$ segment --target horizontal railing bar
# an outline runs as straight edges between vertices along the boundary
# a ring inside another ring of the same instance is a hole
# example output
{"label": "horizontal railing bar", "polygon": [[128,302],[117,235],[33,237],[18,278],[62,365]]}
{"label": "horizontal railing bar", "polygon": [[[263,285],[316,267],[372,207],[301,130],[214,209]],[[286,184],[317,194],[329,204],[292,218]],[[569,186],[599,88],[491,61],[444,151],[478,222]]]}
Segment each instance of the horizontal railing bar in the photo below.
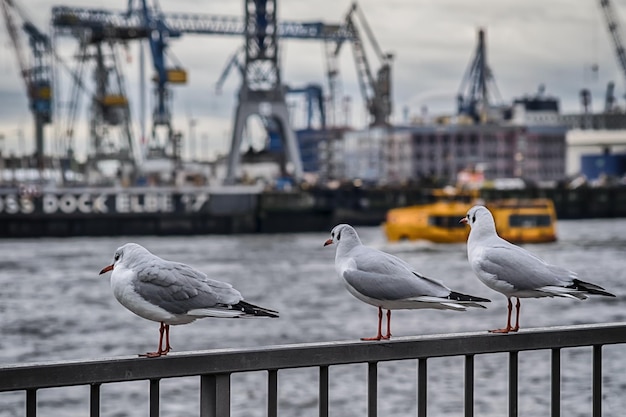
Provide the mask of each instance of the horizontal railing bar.
{"label": "horizontal railing bar", "polygon": [[626,343],[626,324],[612,323],[608,324],[582,325],[533,329],[527,329],[514,334],[501,335],[484,332],[408,337],[400,337],[386,342],[374,342],[350,341],[271,346],[237,349],[223,349],[195,352],[174,353],[157,359],[130,357],[103,360],[77,361],[5,366],[0,368],[0,392],[7,391],[152,379],[305,367],[323,366],[384,361],[532,350]]}

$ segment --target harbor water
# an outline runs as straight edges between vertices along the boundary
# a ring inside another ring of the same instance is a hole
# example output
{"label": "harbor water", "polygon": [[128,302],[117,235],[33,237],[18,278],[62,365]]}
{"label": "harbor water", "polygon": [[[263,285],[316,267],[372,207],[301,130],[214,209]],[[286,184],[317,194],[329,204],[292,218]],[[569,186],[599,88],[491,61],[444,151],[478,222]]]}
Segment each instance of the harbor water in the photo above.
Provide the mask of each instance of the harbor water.
{"label": "harbor water", "polygon": [[[109,285],[110,274],[98,276],[100,269],[111,263],[114,250],[126,242],[137,242],[163,258],[187,263],[207,273],[212,278],[232,283],[249,302],[280,311],[281,318],[240,320],[206,319],[171,328],[171,343],[175,352],[199,350],[356,339],[375,335],[378,310],[351,297],[334,271],[334,246],[322,247],[329,234],[328,230],[314,233],[177,237],[128,237],[4,240],[0,244],[0,365],[67,360],[81,360],[128,356],[157,349],[159,324],[136,317],[115,301]],[[626,321],[626,220],[570,220],[558,222],[558,243],[525,245],[545,260],[577,271],[582,279],[596,283],[616,294],[617,298],[594,297],[584,301],[565,299],[522,299],[521,328]],[[358,227],[363,243],[400,256],[426,276],[442,280],[455,290],[493,299],[488,309],[462,312],[429,310],[399,311],[393,313],[392,330],[394,337],[430,334],[483,331],[506,325],[506,298],[482,285],[469,269],[465,244],[435,244],[424,242],[387,243],[380,227]],[[379,363],[378,408],[380,416],[416,416],[416,361]],[[463,357],[434,359],[428,361],[428,415],[448,417],[463,415]],[[519,416],[550,415],[550,351],[519,353]],[[575,348],[562,350],[562,416],[587,416],[591,414],[591,348]],[[482,417],[507,415],[507,354],[478,355],[475,360],[475,412]],[[330,415],[346,417],[366,415],[366,364],[330,367]],[[317,368],[279,371],[279,416],[317,416]],[[606,416],[622,415],[626,405],[626,345],[603,348],[603,411]],[[101,415],[112,417],[147,416],[149,400],[148,381],[103,385]],[[266,416],[266,372],[232,375],[232,416]],[[38,394],[38,416],[88,416],[89,386],[41,390]],[[161,381],[161,415],[175,417],[198,416],[199,378],[185,378]],[[25,393],[0,393],[0,417],[23,416],[25,411]]]}

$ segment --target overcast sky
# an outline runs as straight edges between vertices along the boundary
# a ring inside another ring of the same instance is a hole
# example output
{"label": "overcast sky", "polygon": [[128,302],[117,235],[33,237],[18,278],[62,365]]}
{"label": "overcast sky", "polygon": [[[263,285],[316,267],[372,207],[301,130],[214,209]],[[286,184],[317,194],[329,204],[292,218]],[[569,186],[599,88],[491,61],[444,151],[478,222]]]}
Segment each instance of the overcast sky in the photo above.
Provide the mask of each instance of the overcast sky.
{"label": "overcast sky", "polygon": [[[594,110],[602,110],[606,83],[616,81],[616,93],[621,97],[626,90],[598,0],[474,0],[360,0],[359,4],[383,50],[395,53],[393,75],[394,121],[400,123],[404,118],[404,107],[411,115],[419,114],[421,106],[427,106],[431,113],[452,113],[455,109],[455,98],[463,76],[475,50],[478,27],[485,27],[487,35],[488,60],[502,97],[507,103],[517,97],[536,92],[539,85],[544,83],[547,94],[559,97],[563,112],[578,112],[580,108],[579,91],[583,88],[591,89]],[[174,86],[174,121],[176,129],[187,133],[190,119],[196,120],[196,135],[209,144],[202,148],[226,149],[240,76],[232,71],[220,96],[212,89],[230,56],[244,41],[237,37],[184,35],[171,43],[170,53],[190,73],[187,86]],[[0,43],[0,130],[5,138],[5,151],[32,150],[32,124],[24,90],[3,22]],[[315,82],[326,86],[323,42],[287,40],[281,43],[283,81],[293,87]],[[278,5],[278,15],[281,20],[340,22],[352,3],[348,0],[283,0]],[[243,1],[231,0],[208,1],[160,0],[162,10],[168,12],[185,12],[221,15],[243,15]],[[361,128],[365,123],[364,105],[358,87],[352,54],[348,47],[343,49],[340,62],[340,77],[343,94],[352,97],[351,124]],[[102,2],[83,0],[18,0],[39,27],[48,29],[52,5],[80,6],[98,8]],[[130,45],[126,68],[126,80],[135,118],[138,114],[138,92],[137,45]],[[626,0],[613,0],[622,29],[626,31]],[[61,53],[69,58],[74,50],[74,41],[69,39],[60,43]],[[107,4],[113,10],[125,10],[127,0],[110,0]],[[26,140],[21,146],[12,141],[20,130]],[[66,84],[55,94],[67,97],[70,88]],[[380,64],[370,52],[368,57],[374,70]],[[296,116],[301,124],[304,119],[303,109]],[[590,70],[594,64],[598,66],[596,72]]]}

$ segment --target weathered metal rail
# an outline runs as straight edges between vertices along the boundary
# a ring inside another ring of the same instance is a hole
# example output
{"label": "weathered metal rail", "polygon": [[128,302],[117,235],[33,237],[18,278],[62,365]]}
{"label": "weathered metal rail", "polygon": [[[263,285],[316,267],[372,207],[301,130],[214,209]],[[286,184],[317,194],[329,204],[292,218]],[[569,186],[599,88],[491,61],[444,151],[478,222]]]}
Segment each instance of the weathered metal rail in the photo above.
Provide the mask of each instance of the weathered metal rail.
{"label": "weathered metal rail", "polygon": [[367,362],[368,416],[377,416],[377,362],[418,359],[417,405],[419,417],[427,417],[427,362],[430,357],[464,356],[464,416],[474,417],[474,355],[509,352],[508,398],[509,416],[518,416],[518,351],[551,350],[551,417],[561,416],[561,348],[592,346],[592,416],[600,417],[602,413],[602,346],[612,344],[626,344],[626,323],[596,324],[526,330],[515,334],[495,335],[484,332],[399,338],[384,342],[337,342],[274,346],[240,349],[224,349],[198,352],[176,353],[158,359],[132,358],[20,365],[0,367],[0,392],[13,391],[24,391],[26,395],[26,417],[35,417],[37,412],[37,393],[40,389],[81,385],[90,385],[90,417],[100,416],[100,388],[102,384],[140,380],[150,380],[150,417],[159,417],[159,383],[161,379],[195,376],[200,377],[200,417],[230,417],[230,378],[233,373],[267,370],[268,387],[267,416],[272,417],[278,416],[278,386],[279,370],[306,367],[319,367],[319,416],[329,416],[329,366]]}

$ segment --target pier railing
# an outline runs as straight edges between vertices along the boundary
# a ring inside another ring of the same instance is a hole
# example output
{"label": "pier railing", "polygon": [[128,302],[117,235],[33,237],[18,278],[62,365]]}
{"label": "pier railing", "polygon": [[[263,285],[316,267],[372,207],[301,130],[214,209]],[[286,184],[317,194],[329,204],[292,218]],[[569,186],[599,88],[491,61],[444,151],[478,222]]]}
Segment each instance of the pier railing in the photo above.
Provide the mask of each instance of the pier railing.
{"label": "pier railing", "polygon": [[200,379],[200,400],[198,406],[202,417],[229,417],[231,408],[231,374],[255,371],[267,371],[267,416],[272,417],[278,416],[278,390],[279,370],[317,366],[319,370],[319,416],[329,416],[329,366],[362,363],[367,363],[367,407],[369,416],[377,416],[377,366],[379,362],[416,359],[418,364],[417,377],[417,413],[419,417],[427,417],[427,364],[429,358],[457,356],[464,357],[464,416],[474,416],[474,356],[483,354],[508,353],[508,404],[509,416],[518,416],[518,352],[534,350],[551,350],[550,378],[551,384],[551,417],[561,416],[561,349],[586,346],[592,347],[592,416],[600,417],[602,412],[602,346],[613,344],[626,344],[626,323],[597,324],[525,330],[515,334],[497,335],[484,332],[399,338],[383,342],[363,342],[357,341],[301,344],[239,349],[229,349],[171,354],[158,359],[136,358],[5,366],[0,368],[0,392],[13,391],[24,391],[26,396],[25,416],[35,417],[37,413],[37,391],[48,388],[82,385],[90,386],[90,417],[100,416],[100,389],[102,384],[141,380],[150,380],[150,417],[159,417],[159,384],[161,379],[196,376]]}

